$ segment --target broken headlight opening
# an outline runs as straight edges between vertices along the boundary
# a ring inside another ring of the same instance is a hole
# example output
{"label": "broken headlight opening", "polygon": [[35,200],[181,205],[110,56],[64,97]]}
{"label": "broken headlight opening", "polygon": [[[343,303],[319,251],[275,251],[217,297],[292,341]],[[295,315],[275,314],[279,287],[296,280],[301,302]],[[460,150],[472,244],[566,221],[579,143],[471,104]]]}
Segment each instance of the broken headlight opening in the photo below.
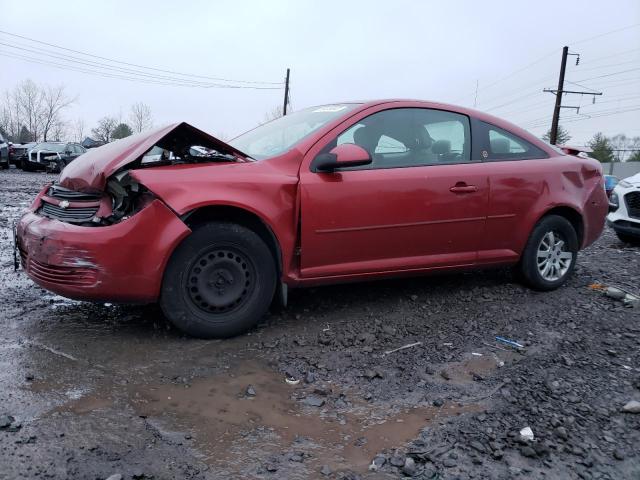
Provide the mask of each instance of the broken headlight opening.
{"label": "broken headlight opening", "polygon": [[179,147],[174,146],[175,150],[168,150],[156,145],[143,155],[140,161],[141,168],[165,165],[188,164],[214,162],[234,162],[238,160],[236,156],[232,154],[220,152],[213,149],[197,145],[193,146]]}
{"label": "broken headlight opening", "polygon": [[101,218],[96,217],[93,222],[102,225],[110,225],[125,220],[141,210],[150,203],[155,197],[149,190],[131,178],[128,170],[114,174],[107,183],[106,190],[111,199],[112,203],[111,215]]}

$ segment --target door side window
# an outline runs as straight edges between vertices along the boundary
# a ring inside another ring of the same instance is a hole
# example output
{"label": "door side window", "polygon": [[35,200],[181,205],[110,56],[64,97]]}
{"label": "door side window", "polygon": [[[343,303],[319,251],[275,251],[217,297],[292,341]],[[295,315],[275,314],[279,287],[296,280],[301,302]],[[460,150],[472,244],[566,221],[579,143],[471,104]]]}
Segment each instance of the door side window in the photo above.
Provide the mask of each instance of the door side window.
{"label": "door side window", "polygon": [[491,161],[508,160],[518,160],[542,158],[548,158],[547,154],[539,148],[529,142],[510,133],[504,130],[489,124],[482,124],[485,128],[484,141],[485,145],[483,146],[482,153],[483,159]]}
{"label": "door side window", "polygon": [[470,161],[470,130],[468,117],[447,111],[416,108],[401,108],[378,112],[365,118],[345,131],[323,149],[322,153],[328,152],[337,145],[353,142],[368,151],[372,158],[372,163],[366,166],[350,168],[348,170],[363,169],[397,168],[447,163],[458,163]]}
{"label": "door side window", "polygon": [[469,119],[464,115],[446,111],[427,109],[417,109],[416,114],[417,129],[420,146],[419,152],[421,164],[463,163],[471,161],[470,130]]}

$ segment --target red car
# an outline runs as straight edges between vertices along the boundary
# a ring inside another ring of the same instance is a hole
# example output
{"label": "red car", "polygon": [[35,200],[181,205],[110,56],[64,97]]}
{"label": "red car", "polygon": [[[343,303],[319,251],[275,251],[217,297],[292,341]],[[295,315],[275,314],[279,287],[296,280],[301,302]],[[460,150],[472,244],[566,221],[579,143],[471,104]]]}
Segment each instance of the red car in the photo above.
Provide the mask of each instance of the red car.
{"label": "red car", "polygon": [[599,162],[567,155],[512,124],[480,112],[433,102],[393,100],[362,103],[345,103],[308,108],[260,126],[226,143],[183,123],[132,136],[90,151],[66,167],[57,182],[44,188],[17,226],[17,244],[25,271],[39,286],[74,299],[126,302],[159,302],[168,319],[183,331],[199,337],[228,337],[249,329],[265,313],[274,298],[286,301],[286,288],[500,265],[515,265],[526,283],[537,290],[559,288],[573,271],[578,251],[594,242],[602,232],[608,207]]}

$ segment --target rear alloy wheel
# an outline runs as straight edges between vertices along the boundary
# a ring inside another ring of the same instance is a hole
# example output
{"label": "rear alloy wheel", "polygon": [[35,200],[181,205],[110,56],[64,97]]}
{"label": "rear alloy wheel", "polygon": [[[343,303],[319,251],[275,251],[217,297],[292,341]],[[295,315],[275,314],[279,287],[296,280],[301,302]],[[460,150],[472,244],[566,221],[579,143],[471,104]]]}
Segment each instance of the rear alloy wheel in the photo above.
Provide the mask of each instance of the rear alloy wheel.
{"label": "rear alloy wheel", "polygon": [[179,329],[193,336],[204,338],[219,338],[235,336],[251,328],[266,312],[272,300],[276,284],[276,269],[273,257],[268,247],[256,233],[244,227],[228,223],[209,223],[194,229],[193,233],[179,245],[169,262],[163,280],[160,304],[167,318]]}
{"label": "rear alloy wheel", "polygon": [[523,252],[520,264],[520,272],[525,282],[534,289],[541,290],[552,290],[562,285],[574,270],[577,257],[578,247],[577,235],[571,223],[563,217],[552,215],[545,217],[537,224],[532,233]]}

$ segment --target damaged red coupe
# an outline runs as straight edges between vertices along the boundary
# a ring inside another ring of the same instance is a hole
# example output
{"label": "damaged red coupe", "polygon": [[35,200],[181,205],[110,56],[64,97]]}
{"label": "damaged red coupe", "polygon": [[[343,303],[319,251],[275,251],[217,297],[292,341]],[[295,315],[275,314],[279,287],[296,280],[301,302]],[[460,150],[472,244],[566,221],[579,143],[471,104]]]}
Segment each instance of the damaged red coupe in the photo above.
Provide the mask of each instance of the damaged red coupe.
{"label": "damaged red coupe", "polygon": [[363,103],[345,103],[308,108],[260,126],[227,143],[183,123],[132,136],[90,151],[65,167],[58,181],[44,187],[17,226],[17,245],[24,270],[39,286],[74,299],[123,302],[159,302],[167,318],[183,331],[198,337],[229,337],[254,326],[274,300],[286,300],[286,288],[500,265],[514,265],[525,283],[538,290],[560,287],[573,272],[578,251],[594,242],[602,232],[608,206],[600,164],[594,160],[567,155],[512,124],[486,114],[440,103],[392,100]]}

